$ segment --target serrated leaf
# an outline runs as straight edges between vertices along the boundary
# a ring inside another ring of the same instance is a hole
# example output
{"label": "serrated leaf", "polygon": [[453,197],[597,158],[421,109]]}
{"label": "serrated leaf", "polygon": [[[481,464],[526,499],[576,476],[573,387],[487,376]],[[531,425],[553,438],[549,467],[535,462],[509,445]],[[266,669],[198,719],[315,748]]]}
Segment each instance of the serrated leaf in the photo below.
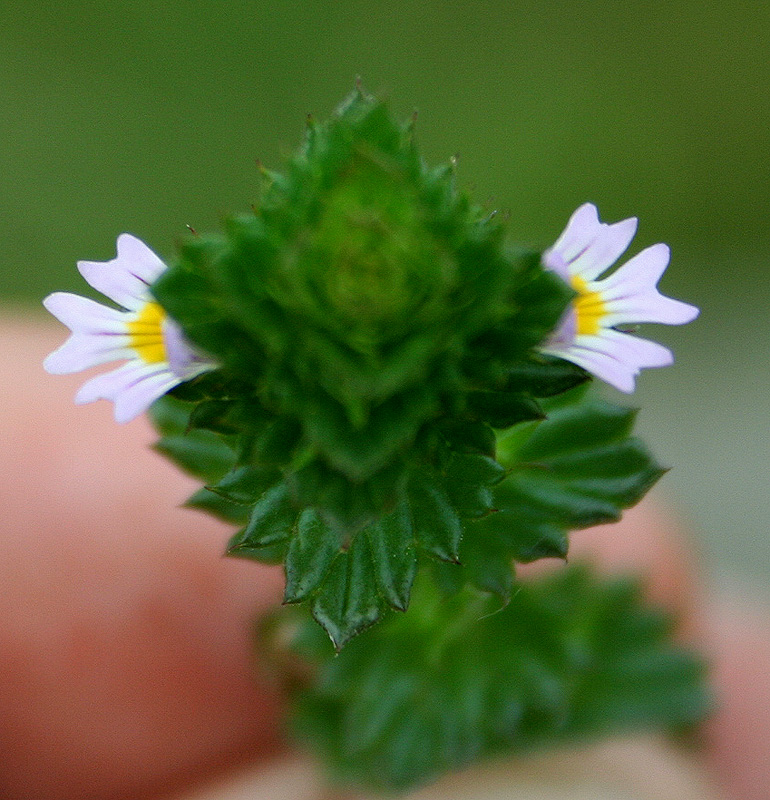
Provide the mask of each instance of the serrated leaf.
{"label": "serrated leaf", "polygon": [[472,760],[518,749],[525,752],[571,738],[693,723],[702,718],[711,703],[703,687],[703,664],[698,658],[671,645],[669,628],[653,623],[662,616],[644,606],[639,589],[625,582],[598,580],[585,569],[572,567],[517,587],[508,605],[502,608],[469,590],[448,599],[422,580],[415,589],[409,614],[391,616],[366,636],[358,638],[336,657],[305,649],[317,679],[300,690],[294,713],[296,727],[339,781],[358,788],[403,792],[448,770],[461,768]]}
{"label": "serrated leaf", "polygon": [[495,433],[489,425],[484,422],[453,418],[446,418],[439,421],[436,426],[437,429],[445,439],[451,450],[461,453],[480,453],[491,457],[495,457],[496,443]]}
{"label": "serrated leaf", "polygon": [[555,478],[543,470],[535,468],[517,470],[496,495],[496,503],[499,508],[514,510],[518,508],[525,509],[533,516],[552,521],[569,529],[583,528],[618,520],[621,514],[622,507],[600,493],[588,494],[573,488],[570,482]]}
{"label": "serrated leaf", "polygon": [[564,393],[590,380],[590,374],[581,368],[565,360],[540,355],[537,359],[532,358],[518,363],[509,369],[505,389],[510,392],[522,392],[538,398],[547,398]]}
{"label": "serrated leaf", "polygon": [[250,466],[243,466],[228,472],[219,482],[205,487],[210,491],[236,504],[253,505],[264,493],[269,487],[275,484],[278,475],[274,469]]}
{"label": "serrated leaf", "polygon": [[247,527],[232,539],[228,547],[228,554],[237,555],[242,551],[259,549],[288,540],[293,532],[294,523],[298,513],[291,500],[286,483],[280,482],[265,492],[252,509]]}
{"label": "serrated leaf", "polygon": [[322,586],[312,600],[311,607],[313,617],[326,631],[338,652],[356,635],[379,620],[384,610],[385,605],[379,596],[371,590],[372,565],[368,542],[365,536],[358,536],[347,552],[339,554],[333,563]]}
{"label": "serrated leaf", "polygon": [[459,545],[462,534],[462,527],[459,517],[438,478],[432,475],[426,470],[414,470],[410,476],[407,490],[412,524],[416,540],[423,549],[444,561],[457,562],[459,558]]}
{"label": "serrated leaf", "polygon": [[569,531],[619,519],[623,510],[635,504],[663,473],[642,444],[628,435],[636,412],[588,397],[581,388],[547,402],[548,416],[545,420],[513,427],[500,436],[497,456],[511,471],[493,491],[493,511],[479,520],[464,520],[463,559],[480,566],[473,579],[476,586],[484,587],[483,569],[496,576],[498,584],[512,558],[524,563],[546,557],[567,558]]}
{"label": "serrated leaf", "polygon": [[224,440],[214,432],[203,430],[189,430],[189,421],[194,408],[192,404],[168,396],[164,396],[154,403],[150,410],[151,422],[161,435],[159,441],[154,444],[153,448],[167,457],[188,473],[209,482],[215,483],[232,468],[236,460],[235,450]]}
{"label": "serrated leaf", "polygon": [[518,453],[518,458],[523,462],[540,462],[568,454],[582,451],[590,447],[594,448],[620,440],[628,435],[632,427],[636,414],[635,410],[614,405],[598,399],[590,399],[586,402],[563,408],[549,414],[547,422],[537,427],[529,440]]}
{"label": "serrated leaf", "polygon": [[189,419],[188,427],[210,430],[218,433],[231,434],[239,432],[239,421],[230,419],[233,413],[234,403],[226,400],[205,400],[195,405]]}
{"label": "serrated leaf", "polygon": [[496,595],[504,602],[509,601],[514,583],[514,570],[512,564],[512,553],[505,538],[491,536],[475,538],[471,547],[461,545],[460,556],[462,567],[465,572],[464,579],[482,590]]}
{"label": "serrated leaf", "polygon": [[236,534],[231,538],[226,551],[228,556],[255,561],[267,564],[279,564],[285,561],[288,544],[288,539],[282,539],[263,545],[251,545],[240,543],[240,534]]}
{"label": "serrated leaf", "polygon": [[[567,556],[569,543],[566,529],[559,524],[547,522],[531,512],[516,510],[499,510],[482,520],[468,525],[468,541],[499,541],[504,547],[507,565],[512,558],[521,563],[527,563],[543,558],[559,558],[564,560]],[[477,525],[479,529],[474,530]]]}
{"label": "serrated leaf", "polygon": [[521,422],[531,420],[542,419],[546,416],[537,401],[520,393],[510,392],[488,391],[482,392],[478,391],[469,394],[468,401],[470,410],[494,428],[504,429]]}
{"label": "serrated leaf", "polygon": [[216,517],[225,521],[242,525],[246,523],[250,514],[250,508],[240,503],[235,503],[205,488],[196,491],[184,504],[185,507],[192,508],[209,513]]}
{"label": "serrated leaf", "polygon": [[151,405],[148,413],[153,426],[161,436],[184,433],[188,427],[192,406],[167,395],[158,399]]}
{"label": "serrated leaf", "polygon": [[232,468],[236,458],[235,452],[214,433],[203,430],[195,430],[185,434],[172,434],[161,437],[152,447],[170,459],[186,472],[213,484]]}
{"label": "serrated leaf", "polygon": [[417,570],[417,554],[410,511],[406,502],[401,502],[393,512],[367,527],[362,534],[368,538],[377,585],[384,598],[394,608],[404,612],[408,606],[411,589]]}
{"label": "serrated leaf", "polygon": [[285,566],[286,580],[284,595],[284,603],[296,603],[304,600],[321,585],[327,574],[332,563],[340,552],[341,543],[339,533],[326,524],[313,509],[306,509],[299,516],[296,526],[296,534],[292,537],[287,553]]}
{"label": "serrated leaf", "polygon": [[381,471],[362,483],[353,483],[342,474],[319,461],[314,460],[289,476],[292,492],[299,507],[312,506],[318,509],[329,523],[338,528],[349,538],[371,521],[385,508],[394,504],[396,497],[396,482],[399,477],[399,469]]}
{"label": "serrated leaf", "polygon": [[420,426],[436,407],[436,400],[428,392],[412,392],[407,403],[399,396],[371,408],[365,426],[354,428],[346,417],[344,408],[330,399],[323,401],[317,400],[315,413],[306,417],[305,424],[308,436],[320,448],[331,464],[353,479],[358,481],[368,478],[380,470],[415,437]]}
{"label": "serrated leaf", "polygon": [[266,423],[257,434],[251,444],[251,457],[261,463],[266,464],[285,465],[291,458],[295,447],[302,437],[302,427],[298,420],[291,418],[280,417]]}
{"label": "serrated leaf", "polygon": [[482,516],[491,510],[493,501],[491,487],[500,482],[505,476],[505,470],[495,459],[479,454],[466,454],[454,453],[445,469],[444,484],[447,494],[456,510],[465,517],[473,518]]}

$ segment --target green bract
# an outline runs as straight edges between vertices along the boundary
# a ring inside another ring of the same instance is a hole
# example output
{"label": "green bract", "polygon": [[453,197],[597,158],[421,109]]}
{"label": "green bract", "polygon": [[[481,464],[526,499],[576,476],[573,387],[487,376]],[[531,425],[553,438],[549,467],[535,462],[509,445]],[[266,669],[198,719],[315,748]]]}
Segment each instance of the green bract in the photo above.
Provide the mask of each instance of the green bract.
{"label": "green bract", "polygon": [[[396,125],[382,102],[357,90],[324,125],[309,121],[305,143],[289,161],[285,175],[267,173],[262,200],[252,213],[227,220],[223,236],[192,236],[151,290],[191,342],[217,361],[221,367],[183,385],[155,406],[161,450],[207,483],[189,502],[243,526],[230,541],[230,554],[286,564],[286,603],[307,602],[338,648],[390,609],[406,610],[414,577],[423,565],[432,564],[440,584],[451,592],[468,582],[507,599],[513,580],[512,561],[567,554],[566,530],[614,518],[639,499],[660,472],[640,445],[628,437],[632,414],[585,398],[575,387],[589,378],[582,369],[536,350],[557,324],[574,293],[559,278],[543,269],[539,252],[507,249],[500,223],[456,189],[453,164],[428,169],[415,149],[411,125]],[[570,437],[578,430],[585,448],[576,454]]]}
{"label": "green bract", "polygon": [[522,585],[504,609],[490,597],[468,588],[448,599],[427,582],[417,582],[413,606],[407,615],[393,616],[335,656],[315,626],[278,613],[274,621],[280,641],[290,636],[299,665],[290,659],[281,665],[294,678],[293,722],[296,733],[319,755],[334,781],[374,790],[402,791],[487,756],[511,750],[523,753],[545,745],[641,729],[686,726],[701,720],[711,701],[702,684],[704,669],[702,660],[670,644],[671,621],[663,614],[646,608],[633,581],[599,579],[584,567],[573,567]]}

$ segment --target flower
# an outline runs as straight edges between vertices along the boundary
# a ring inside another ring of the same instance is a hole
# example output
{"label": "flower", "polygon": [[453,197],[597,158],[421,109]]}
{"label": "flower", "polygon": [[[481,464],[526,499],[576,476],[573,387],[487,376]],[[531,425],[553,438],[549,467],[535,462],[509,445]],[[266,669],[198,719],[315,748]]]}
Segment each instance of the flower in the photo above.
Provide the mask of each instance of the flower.
{"label": "flower", "polygon": [[637,218],[631,218],[612,224],[600,223],[596,206],[587,202],[574,212],[565,229],[554,245],[542,255],[543,265],[561,276],[577,293],[555,331],[540,350],[575,363],[623,392],[629,393],[634,390],[635,378],[642,368],[667,366],[674,362],[672,352],[660,344],[628,334],[616,327],[646,322],[677,325],[691,322],[700,313],[696,307],[660,294],[655,287],[669,263],[670,251],[667,245],[659,243],[646,248],[606,277],[600,279],[628,247],[636,232]]}
{"label": "flower", "polygon": [[124,233],[117,238],[117,257],[107,262],[78,261],[78,269],[88,284],[124,308],[116,309],[74,294],[59,292],[49,295],[43,302],[45,308],[72,331],[64,344],[45,359],[44,368],[51,374],[73,373],[115,360],[126,360],[125,365],[87,380],[76,393],[75,402],[81,404],[105,398],[113,401],[115,419],[119,422],[128,422],[144,411],[157,399],[175,386],[217,366],[215,362],[197,352],[186,342],[180,329],[151,295],[150,286],[167,267],[151,249],[134,236]]}

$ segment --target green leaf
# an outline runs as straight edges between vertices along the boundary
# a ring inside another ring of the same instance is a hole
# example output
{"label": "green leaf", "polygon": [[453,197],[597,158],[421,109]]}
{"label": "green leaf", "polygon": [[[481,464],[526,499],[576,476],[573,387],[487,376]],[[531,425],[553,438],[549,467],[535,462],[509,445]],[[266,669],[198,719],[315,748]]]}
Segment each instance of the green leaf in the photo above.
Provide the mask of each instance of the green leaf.
{"label": "green leaf", "polygon": [[435,401],[428,393],[412,392],[408,405],[400,396],[371,408],[365,426],[355,429],[346,417],[344,409],[330,399],[318,403],[315,413],[308,415],[305,421],[308,436],[326,456],[331,464],[354,480],[363,480],[385,467],[390,460],[414,439],[421,424],[436,405]]}
{"label": "green leaf", "polygon": [[243,466],[235,469],[225,475],[219,482],[205,487],[210,491],[236,504],[251,505],[255,504],[268,488],[274,484],[279,476],[275,470],[270,468],[249,466]]}
{"label": "green leaf", "polygon": [[[567,531],[561,524],[546,521],[543,517],[526,509],[501,509],[485,519],[481,530],[477,530],[474,524],[469,526],[469,534],[466,540],[468,553],[475,551],[477,544],[486,553],[494,541],[502,545],[506,566],[512,558],[521,563],[526,563],[543,558],[566,558],[569,546]],[[490,557],[487,563],[490,567],[499,560]]]}
{"label": "green leaf", "polygon": [[285,566],[286,580],[284,595],[284,603],[295,603],[303,601],[322,584],[332,563],[340,552],[341,544],[339,534],[324,522],[314,510],[306,509],[300,515],[297,521],[297,533],[292,537],[287,553]]}
{"label": "green leaf", "polygon": [[458,515],[437,476],[433,476],[427,471],[412,471],[408,487],[408,499],[414,533],[419,545],[428,552],[442,560],[452,562],[459,562],[459,545],[462,534],[462,526]]}
{"label": "green leaf", "polygon": [[614,442],[628,435],[631,430],[636,414],[636,410],[617,406],[598,399],[590,399],[583,403],[563,408],[548,414],[548,423],[539,425],[527,443],[518,453],[518,459],[522,462],[540,462]]}
{"label": "green leaf", "polygon": [[232,468],[236,459],[236,454],[232,447],[220,437],[212,432],[204,430],[189,431],[189,424],[194,405],[166,396],[161,398],[151,406],[150,415],[152,423],[162,436],[153,448],[170,459],[186,472],[205,481],[215,483]]}
{"label": "green leaf", "polygon": [[302,426],[296,419],[291,418],[279,417],[268,422],[258,431],[251,443],[250,457],[259,463],[277,465],[285,465],[291,460],[296,445],[300,443],[302,435]]}
{"label": "green leaf", "polygon": [[161,436],[172,435],[184,433],[188,429],[190,414],[192,408],[190,404],[175,399],[166,395],[157,400],[151,405],[148,413],[153,426]]}
{"label": "green leaf", "polygon": [[452,455],[445,472],[444,483],[448,495],[455,509],[464,517],[481,517],[492,509],[493,496],[490,487],[500,482],[505,477],[505,469],[491,457],[479,454],[456,454]]}
{"label": "green leaf", "polygon": [[325,629],[338,652],[355,636],[378,621],[384,611],[384,602],[371,589],[370,578],[373,570],[367,538],[359,535],[346,553],[340,553],[334,561],[320,590],[313,598],[311,608],[314,619]]}
{"label": "green leaf", "polygon": [[250,508],[242,504],[233,502],[203,487],[196,492],[185,502],[184,506],[209,513],[216,517],[225,521],[242,525],[247,522],[250,514]]}
{"label": "green leaf", "polygon": [[497,596],[504,602],[509,601],[514,584],[514,573],[511,549],[506,538],[502,536],[490,536],[474,540],[472,546],[468,546],[467,541],[462,542],[460,550],[460,559],[464,573],[462,580]]}
{"label": "green leaf", "polygon": [[211,431],[195,430],[186,434],[170,435],[164,436],[153,445],[154,449],[172,460],[184,471],[209,483],[214,483],[232,468],[236,457],[234,451]]}
{"label": "green leaf", "polygon": [[265,492],[253,508],[247,526],[232,539],[228,547],[228,555],[250,554],[265,547],[275,545],[280,542],[287,542],[293,531],[293,527],[298,513],[290,498],[287,486],[284,482],[280,482]]}
{"label": "green leaf", "polygon": [[495,457],[496,443],[495,433],[490,426],[483,422],[447,417],[437,423],[436,428],[444,438],[449,448],[453,451],[461,453],[480,453],[491,457]]}
{"label": "green leaf", "polygon": [[391,607],[404,612],[408,607],[411,589],[417,570],[417,553],[415,545],[413,527],[408,504],[402,501],[394,511],[367,527],[363,533],[367,537],[372,555],[373,569],[379,591]]}
{"label": "green leaf", "polygon": [[547,398],[564,393],[590,380],[590,374],[581,368],[565,360],[539,355],[513,365],[507,374],[506,391],[511,392],[522,392],[538,398]]}
{"label": "green leaf", "polygon": [[478,587],[489,587],[493,581],[484,577],[484,572],[497,576],[494,583],[499,586],[501,577],[512,561],[527,562],[546,557],[566,558],[568,550],[568,531],[617,520],[625,509],[635,504],[664,472],[640,441],[629,436],[636,412],[586,395],[582,388],[544,403],[549,415],[545,420],[513,427],[499,437],[498,458],[508,469],[508,476],[493,489],[493,511],[477,520],[465,519],[462,558],[475,566],[469,577]]}
{"label": "green leaf", "polygon": [[503,429],[524,421],[544,418],[545,414],[539,404],[534,400],[520,393],[510,392],[488,392],[474,392],[468,395],[468,401],[471,411],[493,427]]}
{"label": "green leaf", "polygon": [[294,688],[294,727],[339,782],[363,791],[404,792],[445,772],[502,752],[526,752],[576,738],[678,727],[699,722],[711,706],[703,684],[704,662],[671,643],[671,620],[645,605],[639,587],[627,581],[597,579],[585,568],[570,567],[534,581],[518,584],[507,606],[467,589],[449,598],[423,579],[415,587],[409,613],[390,616],[365,636],[359,637],[336,656],[308,644],[307,634],[298,636],[296,653],[309,662],[314,679]]}

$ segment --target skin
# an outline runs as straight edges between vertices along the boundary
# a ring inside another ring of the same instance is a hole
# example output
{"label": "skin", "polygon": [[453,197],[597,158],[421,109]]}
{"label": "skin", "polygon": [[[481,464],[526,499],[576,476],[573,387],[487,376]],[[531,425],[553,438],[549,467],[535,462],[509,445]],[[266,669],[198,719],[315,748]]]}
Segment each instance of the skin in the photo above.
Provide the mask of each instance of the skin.
{"label": "skin", "polygon": [[[0,326],[0,416],[2,508],[0,529],[0,795],[7,800],[149,800],[177,792],[181,798],[209,780],[265,764],[286,748],[280,733],[280,701],[251,651],[250,626],[258,611],[280,601],[282,578],[280,570],[221,557],[229,528],[203,515],[177,507],[197,486],[147,447],[154,437],[144,418],[121,427],[112,420],[108,402],[75,409],[71,399],[84,376],[47,377],[40,366],[44,356],[64,340],[65,332],[56,325],[8,317]],[[646,575],[651,598],[677,611],[682,621],[681,636],[710,654],[719,710],[706,729],[703,753],[712,776],[734,800],[770,798],[770,766],[765,747],[770,735],[770,684],[765,676],[770,657],[770,627],[765,609],[711,601],[703,591],[691,556],[693,548],[667,515],[645,502],[619,523],[574,535],[572,556],[590,556],[610,571],[638,571]]]}

